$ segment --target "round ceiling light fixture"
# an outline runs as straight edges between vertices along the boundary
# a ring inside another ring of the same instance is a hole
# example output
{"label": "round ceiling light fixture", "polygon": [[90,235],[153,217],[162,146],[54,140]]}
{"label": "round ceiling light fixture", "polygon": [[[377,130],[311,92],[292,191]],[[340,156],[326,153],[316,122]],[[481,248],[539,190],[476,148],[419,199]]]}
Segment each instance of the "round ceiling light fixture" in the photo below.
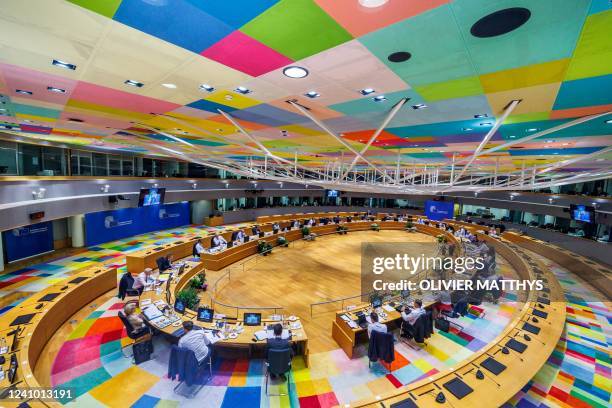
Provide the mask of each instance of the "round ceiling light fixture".
{"label": "round ceiling light fixture", "polygon": [[305,68],[297,66],[290,66],[283,69],[283,74],[288,77],[291,78],[295,78],[297,79],[306,77],[310,73]]}
{"label": "round ceiling light fixture", "polygon": [[388,2],[388,0],[359,0],[359,4],[363,6],[363,7],[372,8],[380,7]]}
{"label": "round ceiling light fixture", "polygon": [[531,13],[529,9],[521,7],[515,7],[499,10],[487,15],[478,20],[471,28],[470,33],[474,36],[480,38],[486,38],[498,36],[508,33],[515,30],[524,24],[530,19]]}
{"label": "round ceiling light fixture", "polygon": [[404,62],[410,59],[412,55],[408,52],[404,51],[399,51],[393,53],[388,56],[388,60],[391,62],[397,63]]}

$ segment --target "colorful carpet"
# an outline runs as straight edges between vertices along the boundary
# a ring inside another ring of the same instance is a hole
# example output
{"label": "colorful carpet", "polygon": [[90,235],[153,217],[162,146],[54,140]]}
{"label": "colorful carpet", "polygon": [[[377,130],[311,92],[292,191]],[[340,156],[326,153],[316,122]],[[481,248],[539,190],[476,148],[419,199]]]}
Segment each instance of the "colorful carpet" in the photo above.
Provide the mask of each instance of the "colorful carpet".
{"label": "colorful carpet", "polygon": [[[517,311],[511,298],[499,305],[485,304],[486,318],[482,319],[469,315],[457,321],[465,327],[461,333],[454,329],[447,333],[437,333],[428,340],[427,350],[416,350],[401,342],[396,344],[396,359],[389,368],[377,364],[369,369],[364,345],[358,352],[362,357],[349,359],[340,348],[329,352],[310,354],[310,367],[306,368],[301,356],[294,358],[291,379],[291,391],[288,397],[267,397],[264,388],[264,365],[261,359],[241,360],[216,360],[214,364],[214,378],[198,394],[198,401],[206,400],[209,407],[329,407],[363,398],[383,395],[398,387],[431,375],[455,365],[472,354],[499,334]],[[120,346],[125,341],[125,333],[116,314],[123,304],[114,298],[99,307],[75,329],[58,353],[52,368],[52,385],[72,387],[79,399],[71,403],[111,406],[157,407],[179,405],[186,406],[199,404],[178,396],[172,391],[176,384],[166,378],[169,343],[162,339],[155,339],[155,360],[136,366],[121,355]],[[286,389],[286,385],[273,385],[270,393],[278,393],[278,387]]]}
{"label": "colorful carpet", "polygon": [[612,387],[610,346],[612,339],[612,331],[609,326],[612,316],[609,302],[594,302],[595,294],[585,285],[577,281],[573,275],[550,261],[540,258],[554,272],[562,286],[567,300],[567,316],[564,332],[553,353],[546,364],[538,373],[509,403],[518,408],[557,407],[596,407],[600,408],[609,407]]}
{"label": "colorful carpet", "polygon": [[50,286],[63,280],[77,271],[100,262],[118,267],[121,275],[125,262],[125,254],[135,251],[164,244],[191,234],[214,233],[232,226],[214,227],[193,225],[180,228],[149,233],[111,242],[96,246],[87,248],[75,255],[58,258],[48,262],[31,266],[0,275],[0,306],[0,316],[19,304],[31,294],[36,293]]}

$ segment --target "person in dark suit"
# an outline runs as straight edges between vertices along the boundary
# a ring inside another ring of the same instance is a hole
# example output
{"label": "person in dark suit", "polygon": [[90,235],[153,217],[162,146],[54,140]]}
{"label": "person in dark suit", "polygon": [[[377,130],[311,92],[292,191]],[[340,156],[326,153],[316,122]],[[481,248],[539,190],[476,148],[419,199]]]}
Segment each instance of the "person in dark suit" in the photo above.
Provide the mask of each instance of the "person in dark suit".
{"label": "person in dark suit", "polygon": [[259,226],[255,225],[252,229],[252,236],[258,236],[260,234],[260,230]]}
{"label": "person in dark suit", "polygon": [[278,233],[280,231],[280,227],[279,223],[275,222],[272,227],[274,233]]}
{"label": "person in dark suit", "polygon": [[[291,355],[293,358],[293,351],[289,342],[289,339],[282,339],[283,328],[281,324],[278,323],[273,326],[273,337],[267,339],[267,350],[281,350],[289,348],[291,351]],[[276,375],[270,374],[273,379],[276,378]],[[284,382],[285,378],[284,375],[280,375]]]}
{"label": "person in dark suit", "polygon": [[164,257],[160,257],[157,262],[160,272],[162,272],[171,268],[172,266],[173,255],[171,254],[168,255]]}

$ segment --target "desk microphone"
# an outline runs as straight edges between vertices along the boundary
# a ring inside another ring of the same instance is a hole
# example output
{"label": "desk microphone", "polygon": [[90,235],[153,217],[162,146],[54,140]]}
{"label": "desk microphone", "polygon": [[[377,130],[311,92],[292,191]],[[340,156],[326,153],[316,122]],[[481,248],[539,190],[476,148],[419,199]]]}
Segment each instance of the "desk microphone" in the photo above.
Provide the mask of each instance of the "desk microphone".
{"label": "desk microphone", "polygon": [[[510,354],[511,349],[505,346],[499,344],[495,344],[499,347],[500,347],[502,354],[506,355]],[[518,352],[515,353],[517,353],[516,357],[522,362],[524,362],[523,358],[522,358]],[[489,354],[490,353],[485,353],[491,357],[495,357],[494,356]]]}
{"label": "desk microphone", "polygon": [[[526,341],[532,341],[529,339],[534,339],[543,345],[545,345],[547,344],[543,341],[534,336],[533,337],[529,335],[526,333],[524,333],[523,336],[524,337]],[[518,329],[522,331],[524,329]]]}
{"label": "desk microphone", "polygon": [[487,378],[493,382],[499,387],[501,387],[501,385],[490,376],[488,375],[477,366],[473,363],[472,363],[476,368],[476,370],[475,375],[477,379],[482,380],[486,377]]}

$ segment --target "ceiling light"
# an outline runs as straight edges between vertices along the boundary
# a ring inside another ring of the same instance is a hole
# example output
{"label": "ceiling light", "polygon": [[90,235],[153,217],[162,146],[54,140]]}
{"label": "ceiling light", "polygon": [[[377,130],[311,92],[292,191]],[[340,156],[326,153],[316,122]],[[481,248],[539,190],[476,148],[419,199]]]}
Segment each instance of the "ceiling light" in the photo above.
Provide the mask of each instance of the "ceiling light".
{"label": "ceiling light", "polygon": [[76,70],[76,65],[64,61],[53,59],[52,61],[52,65],[67,69],[74,70]]}
{"label": "ceiling light", "polygon": [[498,36],[508,33],[520,27],[528,21],[531,15],[531,13],[529,9],[521,7],[513,7],[496,11],[481,18],[471,27],[470,33],[474,36],[480,38],[486,38]]}
{"label": "ceiling light", "polygon": [[480,126],[490,126],[493,124],[490,122],[483,122],[478,125]]}
{"label": "ceiling light", "polygon": [[478,114],[474,115],[474,118],[478,119],[480,118],[484,118],[488,117],[488,114]]}
{"label": "ceiling light", "polygon": [[15,92],[21,94],[28,95],[32,95],[32,92],[30,91],[18,89],[17,88]]}
{"label": "ceiling light", "polygon": [[215,88],[207,84],[202,84],[199,86],[200,90],[205,90],[203,91],[211,92],[215,90]]}
{"label": "ceiling light", "polygon": [[288,77],[297,79],[306,77],[310,73],[305,68],[297,66],[290,66],[283,69],[283,74]]}
{"label": "ceiling light", "polygon": [[429,107],[425,104],[421,103],[414,105],[411,107],[416,110],[421,109],[423,109]]}
{"label": "ceiling light", "polygon": [[174,84],[170,83],[163,83],[162,86],[170,89],[175,89],[178,87]]}
{"label": "ceiling light", "polygon": [[612,124],[612,119],[609,119],[604,122],[607,124]]}
{"label": "ceiling light", "polygon": [[462,128],[463,131],[470,131],[474,129],[471,128]]}
{"label": "ceiling light", "polygon": [[247,88],[243,86],[238,86],[234,91],[238,93],[244,94],[248,94],[252,92]]}
{"label": "ceiling light", "polygon": [[564,143],[561,145],[565,146],[569,145],[569,143]]}
{"label": "ceiling light", "polygon": [[67,91],[64,89],[58,88],[56,87],[48,86],[47,89],[49,91],[57,93],[64,93]]}
{"label": "ceiling light", "polygon": [[511,135],[511,136],[508,137],[510,138],[516,138],[516,136],[515,135]]}
{"label": "ceiling light", "polygon": [[137,87],[139,88],[144,86],[144,84],[140,82],[133,80],[126,80],[124,83],[131,86]]}
{"label": "ceiling light", "polygon": [[372,8],[380,7],[388,2],[388,0],[359,0],[359,4],[363,6],[363,7]]}
{"label": "ceiling light", "polygon": [[0,124],[0,129],[3,129],[10,130],[14,127],[12,125],[6,124]]}
{"label": "ceiling light", "polygon": [[228,100],[233,100],[233,96],[229,94],[226,94],[224,97],[224,99],[230,101]]}
{"label": "ceiling light", "polygon": [[554,155],[558,155],[560,153],[557,152],[553,152]]}
{"label": "ceiling light", "polygon": [[397,63],[404,62],[410,59],[412,55],[408,52],[404,51],[400,51],[390,54],[387,59],[391,62]]}
{"label": "ceiling light", "polygon": [[386,101],[387,98],[383,95],[379,95],[371,99],[374,101],[377,102],[382,102]]}
{"label": "ceiling light", "polygon": [[547,140],[546,143],[552,143],[555,141],[553,140]]}
{"label": "ceiling light", "polygon": [[605,160],[606,159],[600,158],[599,158],[594,161],[599,162],[601,162]]}
{"label": "ceiling light", "polygon": [[310,91],[305,94],[305,96],[306,96],[313,99],[321,96],[320,95],[318,92],[314,91]]}
{"label": "ceiling light", "polygon": [[372,88],[366,88],[359,91],[362,95],[368,95],[373,93],[376,91]]}
{"label": "ceiling light", "polygon": [[537,128],[530,128],[526,129],[526,132],[534,132],[538,130]]}

